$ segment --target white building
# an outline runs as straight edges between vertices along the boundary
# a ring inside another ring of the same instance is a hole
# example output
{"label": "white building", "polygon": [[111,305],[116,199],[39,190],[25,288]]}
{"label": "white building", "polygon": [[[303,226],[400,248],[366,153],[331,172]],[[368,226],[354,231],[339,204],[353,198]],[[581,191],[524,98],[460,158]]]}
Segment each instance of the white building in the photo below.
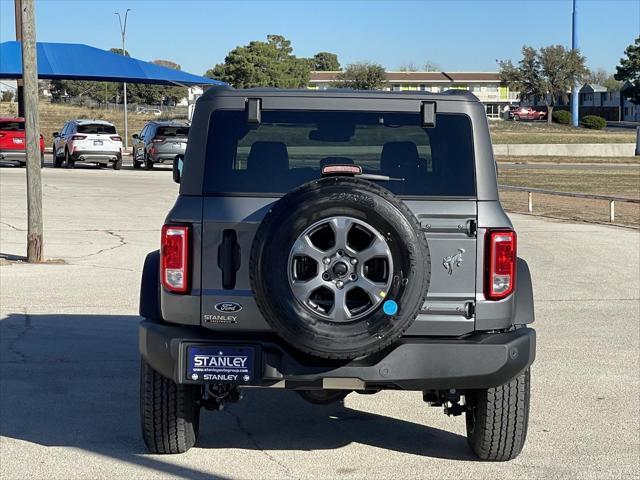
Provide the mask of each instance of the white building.
{"label": "white building", "polygon": [[[407,72],[391,71],[386,73],[388,85],[384,90],[399,91],[418,91],[441,92],[450,89],[462,89],[471,91],[484,104],[489,118],[499,118],[501,112],[505,106],[519,103],[517,92],[510,91],[509,87],[501,81],[499,73],[495,72]],[[340,72],[336,71],[312,71],[308,88],[313,89],[325,89],[330,88]]]}

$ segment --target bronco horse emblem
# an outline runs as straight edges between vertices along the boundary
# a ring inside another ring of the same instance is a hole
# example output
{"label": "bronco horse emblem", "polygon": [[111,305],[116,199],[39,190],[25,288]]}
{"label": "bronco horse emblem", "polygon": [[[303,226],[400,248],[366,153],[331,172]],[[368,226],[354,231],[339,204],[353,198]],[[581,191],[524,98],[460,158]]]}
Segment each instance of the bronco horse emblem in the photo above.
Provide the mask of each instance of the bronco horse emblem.
{"label": "bronco horse emblem", "polygon": [[459,248],[457,254],[448,256],[443,258],[443,266],[449,275],[452,275],[454,265],[459,268],[463,262],[462,254],[466,252],[463,248]]}

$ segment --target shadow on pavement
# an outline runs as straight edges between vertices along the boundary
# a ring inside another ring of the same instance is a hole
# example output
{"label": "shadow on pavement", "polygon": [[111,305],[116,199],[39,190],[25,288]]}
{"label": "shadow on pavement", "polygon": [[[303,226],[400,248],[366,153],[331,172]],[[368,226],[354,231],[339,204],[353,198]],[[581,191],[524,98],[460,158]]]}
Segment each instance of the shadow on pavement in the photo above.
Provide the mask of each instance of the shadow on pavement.
{"label": "shadow on pavement", "polygon": [[[212,478],[210,474],[185,466],[174,465],[160,459],[166,457],[147,455],[140,433],[138,407],[138,385],[139,363],[137,336],[139,317],[110,315],[29,315],[12,313],[0,320],[0,384],[2,395],[2,407],[0,411],[0,435],[41,445],[73,447],[165,473],[195,478]],[[463,460],[473,460],[463,436],[423,425],[339,406],[316,406],[307,403],[292,391],[246,390],[243,402],[229,406],[222,412],[203,412],[198,448],[234,448],[264,450],[299,450],[336,449],[354,442],[416,455]],[[407,408],[426,408],[422,403]]]}

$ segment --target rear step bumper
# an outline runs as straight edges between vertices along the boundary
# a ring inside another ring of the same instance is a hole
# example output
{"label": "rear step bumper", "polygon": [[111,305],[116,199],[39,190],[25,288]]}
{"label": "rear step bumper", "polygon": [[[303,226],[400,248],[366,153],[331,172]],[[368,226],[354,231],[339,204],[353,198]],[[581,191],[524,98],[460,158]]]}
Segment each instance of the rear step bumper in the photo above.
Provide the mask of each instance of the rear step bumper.
{"label": "rear step bumper", "polygon": [[237,338],[196,327],[180,326],[143,319],[139,331],[139,344],[141,355],[156,371],[178,383],[199,384],[186,376],[186,353],[188,345],[237,346],[255,346],[257,351],[255,380],[250,386],[275,387],[294,389],[330,388],[337,389],[394,389],[417,390],[440,389],[474,389],[496,387],[509,381],[533,363],[535,356],[535,329],[521,328],[501,333],[480,333],[460,339],[422,338],[404,338],[385,350],[360,359],[343,361],[317,359],[296,351],[275,337],[267,339],[248,336]]}

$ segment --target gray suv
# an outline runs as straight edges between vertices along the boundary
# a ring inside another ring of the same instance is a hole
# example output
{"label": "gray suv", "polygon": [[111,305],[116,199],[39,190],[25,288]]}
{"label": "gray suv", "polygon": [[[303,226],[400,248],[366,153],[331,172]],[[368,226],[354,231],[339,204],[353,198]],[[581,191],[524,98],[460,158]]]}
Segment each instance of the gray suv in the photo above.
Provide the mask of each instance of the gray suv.
{"label": "gray suv", "polygon": [[208,90],[197,102],[185,158],[174,160],[174,179],[180,183],[180,192],[162,227],[160,250],[148,254],[143,270],[140,305],[141,401],[142,434],[148,448],[155,453],[183,453],[196,443],[201,409],[216,410],[241,398],[241,390],[260,387],[293,390],[313,404],[341,402],[347,394],[373,394],[382,390],[420,391],[427,405],[442,407],[446,415],[465,415],[469,447],[482,460],[504,461],[517,457],[524,445],[529,417],[530,368],[535,356],[534,308],[531,279],[527,263],[517,256],[516,234],[499,201],[495,165],[484,106],[469,92],[452,90],[442,94],[381,92],[235,89],[221,87]]}
{"label": "gray suv", "polygon": [[144,126],[140,133],[132,135],[133,141],[133,167],[137,169],[144,165],[146,169],[152,169],[154,164],[159,163],[173,163],[174,158],[178,155],[184,155],[187,143],[189,132],[189,124],[185,122],[169,121],[151,121]]}

